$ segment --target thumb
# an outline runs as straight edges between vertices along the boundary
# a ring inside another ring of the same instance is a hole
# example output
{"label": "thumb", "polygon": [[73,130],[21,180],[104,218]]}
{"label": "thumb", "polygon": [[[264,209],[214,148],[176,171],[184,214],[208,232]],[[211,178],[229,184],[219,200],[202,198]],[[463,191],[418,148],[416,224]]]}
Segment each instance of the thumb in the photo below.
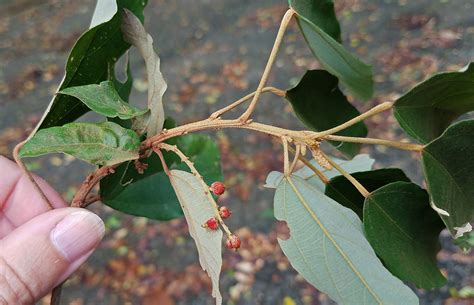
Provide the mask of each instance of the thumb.
{"label": "thumb", "polygon": [[64,280],[81,265],[98,245],[104,234],[104,224],[98,216],[86,210],[74,208],[63,208],[47,212],[32,219],[16,229],[0,241],[0,304],[31,304],[45,295]]}

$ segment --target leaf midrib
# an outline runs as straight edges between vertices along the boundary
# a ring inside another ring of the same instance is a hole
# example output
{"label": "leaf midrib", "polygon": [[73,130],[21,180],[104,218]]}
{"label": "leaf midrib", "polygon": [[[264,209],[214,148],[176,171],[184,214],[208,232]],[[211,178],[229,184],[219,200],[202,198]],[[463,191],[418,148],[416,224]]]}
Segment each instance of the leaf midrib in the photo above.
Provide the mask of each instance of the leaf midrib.
{"label": "leaf midrib", "polygon": [[378,295],[374,292],[360,273],[355,267],[352,262],[342,250],[340,247],[330,234],[314,212],[310,207],[302,195],[296,187],[292,181],[291,177],[286,177],[286,179],[289,183],[293,190],[297,196],[300,202],[308,212],[313,219],[321,229],[324,234],[331,242],[336,249],[354,273],[360,280],[366,288],[367,290],[374,298],[378,303],[378,304],[382,305],[382,302]]}

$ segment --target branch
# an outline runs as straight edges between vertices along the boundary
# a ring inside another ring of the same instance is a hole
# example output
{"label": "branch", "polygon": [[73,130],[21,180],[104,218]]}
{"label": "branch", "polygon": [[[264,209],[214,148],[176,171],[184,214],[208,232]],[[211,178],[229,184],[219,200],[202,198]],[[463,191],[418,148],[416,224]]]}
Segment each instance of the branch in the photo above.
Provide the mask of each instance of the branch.
{"label": "branch", "polygon": [[91,190],[99,183],[101,179],[110,174],[115,172],[115,168],[119,165],[113,166],[105,166],[101,167],[94,172],[89,175],[84,181],[79,189],[76,193],[71,203],[71,207],[86,207],[86,199]]}
{"label": "branch", "polygon": [[420,152],[423,150],[424,146],[419,144],[408,143],[392,141],[388,140],[371,138],[356,137],[352,137],[332,135],[328,135],[323,138],[329,140],[345,142],[359,143],[368,144],[377,144],[397,148],[399,149]]}
{"label": "branch", "polygon": [[83,208],[85,208],[92,204],[101,200],[101,198],[99,194],[89,194],[84,201],[82,205]]}
{"label": "branch", "polygon": [[295,12],[291,7],[285,14],[282,19],[275,41],[268,60],[259,84],[256,91],[251,103],[248,108],[241,116],[239,119],[242,122],[246,122],[250,117],[254,109],[269,75],[277,54],[287,27]]}
{"label": "branch", "polygon": [[288,145],[288,141],[287,137],[282,137],[281,140],[283,145],[284,161],[284,173],[285,177],[287,177],[291,175],[289,162]]}
{"label": "branch", "polygon": [[13,156],[15,161],[20,168],[23,174],[26,175],[29,180],[32,184],[37,193],[38,193],[43,201],[48,207],[51,211],[54,207],[42,190],[33,177],[31,173],[27,168],[19,155],[19,153],[21,149],[26,142],[26,140],[21,142],[16,145],[13,151]]}
{"label": "branch", "polygon": [[290,174],[293,172],[297,164],[297,162],[301,154],[301,145],[297,144],[296,147],[296,151],[291,147],[289,147],[294,154],[294,158],[290,166],[289,170]]}
{"label": "branch", "polygon": [[[305,165],[313,171],[324,184],[328,184],[329,183],[329,179],[319,170],[312,164],[311,165],[310,161],[306,159],[303,155],[299,155],[299,160]],[[294,149],[290,147],[290,151],[294,154],[296,154],[296,152]]]}
{"label": "branch", "polygon": [[340,125],[330,129],[323,131],[317,133],[315,136],[319,138],[336,133],[360,122],[370,117],[389,109],[393,107],[393,103],[389,102],[385,102],[381,104],[380,104],[364,113]]}
{"label": "branch", "polygon": [[358,181],[335,162],[331,159],[325,154],[321,151],[322,154],[333,167],[343,175],[346,179],[350,181],[353,185],[360,193],[360,194],[364,196],[364,198],[368,197],[371,193]]}
{"label": "branch", "polygon": [[58,305],[60,304],[60,300],[62,291],[62,286],[64,282],[58,285],[59,286],[54,287],[51,293],[50,305]]}
{"label": "branch", "polygon": [[[216,119],[223,115],[225,113],[237,107],[247,101],[251,98],[256,94],[256,91],[253,92],[243,97],[231,104],[223,108],[218,110],[210,115],[209,119]],[[286,91],[273,87],[266,87],[262,89],[262,93],[266,92],[270,92],[278,96],[283,97],[286,95]]]}
{"label": "branch", "polygon": [[230,128],[237,128],[248,129],[258,131],[272,136],[279,137],[285,136],[291,138],[296,142],[305,143],[311,138],[314,138],[317,134],[316,132],[308,131],[296,131],[273,126],[255,122],[242,122],[238,119],[234,120],[220,120],[206,119],[184,125],[183,125],[167,130],[162,131],[161,133],[145,140],[142,144],[141,150],[146,150],[168,139],[178,136],[193,132],[206,130]]}

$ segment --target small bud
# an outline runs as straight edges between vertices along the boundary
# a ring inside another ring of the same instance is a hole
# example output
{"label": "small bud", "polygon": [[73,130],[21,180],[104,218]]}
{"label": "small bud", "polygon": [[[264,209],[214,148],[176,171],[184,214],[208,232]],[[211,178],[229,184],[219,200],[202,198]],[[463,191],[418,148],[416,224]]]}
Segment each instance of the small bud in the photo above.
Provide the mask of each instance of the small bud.
{"label": "small bud", "polygon": [[211,230],[217,230],[218,228],[218,222],[215,217],[211,217],[213,218],[208,219],[204,225],[202,226],[205,228],[207,228]]}
{"label": "small bud", "polygon": [[222,182],[216,181],[211,184],[210,189],[212,193],[218,196],[222,195],[225,191],[225,186]]}
{"label": "small bud", "polygon": [[226,242],[226,246],[228,249],[232,249],[236,250],[240,248],[241,244],[241,241],[239,237],[235,235],[231,235]]}
{"label": "small bud", "polygon": [[226,219],[230,217],[232,213],[226,206],[221,206],[219,209],[219,213],[222,219]]}

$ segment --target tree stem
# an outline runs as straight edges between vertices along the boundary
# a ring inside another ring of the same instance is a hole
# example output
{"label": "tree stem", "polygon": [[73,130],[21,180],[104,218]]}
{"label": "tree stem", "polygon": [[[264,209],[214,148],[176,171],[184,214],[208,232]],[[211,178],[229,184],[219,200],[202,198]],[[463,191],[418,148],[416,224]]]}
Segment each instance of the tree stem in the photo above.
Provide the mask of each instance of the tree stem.
{"label": "tree stem", "polygon": [[346,179],[350,181],[353,185],[360,193],[362,195],[366,198],[370,195],[370,192],[358,181],[335,162],[331,159],[325,154],[321,151],[323,155],[333,167],[343,175]]}
{"label": "tree stem", "polygon": [[33,176],[24,163],[19,155],[19,153],[21,149],[26,142],[26,140],[21,142],[16,145],[13,151],[13,156],[15,161],[20,168],[22,172],[29,180],[32,184],[37,193],[38,193],[43,201],[48,207],[51,211],[54,207],[35,180]]}
{"label": "tree stem", "polygon": [[282,19],[275,41],[268,60],[262,76],[254,96],[247,110],[243,113],[239,119],[242,122],[246,122],[250,117],[255,108],[257,102],[259,98],[265,84],[267,80],[280,46],[285,32],[289,23],[291,20],[295,12],[291,7],[285,14]]}
{"label": "tree stem", "polygon": [[314,137],[317,133],[310,131],[296,131],[273,126],[255,122],[243,122],[237,119],[233,120],[222,120],[207,119],[176,127],[162,132],[146,140],[142,144],[142,148],[143,150],[151,148],[154,145],[162,142],[173,137],[178,136],[192,132],[214,129],[233,128],[238,128],[254,130],[270,135],[278,137],[286,136],[291,138],[296,141],[305,142],[310,137]]}
{"label": "tree stem", "polygon": [[290,145],[289,149],[294,153],[294,157],[289,169],[289,173],[291,174],[294,170],[297,164],[297,162],[301,154],[301,145],[299,144],[296,145],[296,150],[294,150]]}
{"label": "tree stem", "polygon": [[[320,171],[312,164],[311,164],[309,160],[306,159],[303,155],[299,155],[299,160],[305,165],[313,171],[324,184],[328,184],[329,183],[329,179]],[[290,146],[290,151],[295,154],[296,154],[296,151],[291,148]]]}
{"label": "tree stem", "polygon": [[379,113],[389,109],[392,107],[393,103],[389,102],[385,102],[381,104],[380,104],[366,112],[342,124],[330,129],[316,133],[316,137],[324,137],[324,136],[333,134],[345,129],[362,121],[366,119]]}
{"label": "tree stem", "polygon": [[323,138],[329,140],[345,142],[357,143],[368,144],[375,144],[387,146],[405,150],[420,152],[422,151],[424,146],[419,144],[407,143],[387,140],[381,139],[370,138],[356,137],[352,137],[332,135],[328,135]]}
{"label": "tree stem", "polygon": [[[253,92],[243,97],[231,104],[223,108],[218,110],[211,114],[209,118],[212,119],[216,119],[223,115],[225,113],[237,107],[247,101],[254,96],[255,96],[256,92],[256,91]],[[278,96],[283,97],[286,95],[286,91],[273,87],[266,87],[262,89],[262,93],[266,92],[270,92]]]}
{"label": "tree stem", "polygon": [[291,175],[291,173],[289,170],[289,162],[288,143],[288,139],[285,137],[281,137],[282,142],[283,146],[284,160],[284,175],[287,177]]}
{"label": "tree stem", "polygon": [[114,166],[104,166],[99,168],[88,176],[81,185],[81,186],[74,196],[74,197],[71,203],[71,207],[85,207],[86,203],[86,199],[91,190],[99,183],[101,179],[112,173],[114,173],[115,169],[118,165]]}

